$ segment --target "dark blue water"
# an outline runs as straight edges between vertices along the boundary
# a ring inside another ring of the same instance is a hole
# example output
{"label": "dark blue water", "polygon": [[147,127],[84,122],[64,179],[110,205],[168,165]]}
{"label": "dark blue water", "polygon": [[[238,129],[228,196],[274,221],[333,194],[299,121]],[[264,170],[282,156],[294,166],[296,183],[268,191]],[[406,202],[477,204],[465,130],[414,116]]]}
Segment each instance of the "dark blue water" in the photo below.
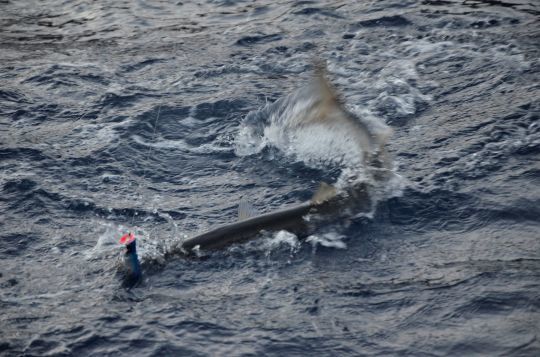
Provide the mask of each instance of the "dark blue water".
{"label": "dark blue water", "polygon": [[[539,6],[531,1],[236,1],[84,2],[3,0],[0,4],[0,352],[6,355],[293,355],[534,356],[540,355],[540,45]],[[307,200],[322,180],[339,183],[351,170],[348,159],[333,160],[340,133],[331,132],[300,136],[295,143],[279,141],[265,105],[305,86],[312,76],[314,57],[327,61],[328,75],[352,114],[388,125],[394,130],[387,146],[392,158],[394,177],[376,198],[376,210],[317,227],[313,238],[305,242],[286,232],[268,233],[255,240],[194,259],[173,253],[180,242],[217,224],[235,221],[238,201],[247,199],[263,212]],[[130,229],[137,235],[145,279],[139,287],[127,291],[121,287],[119,237]]]}

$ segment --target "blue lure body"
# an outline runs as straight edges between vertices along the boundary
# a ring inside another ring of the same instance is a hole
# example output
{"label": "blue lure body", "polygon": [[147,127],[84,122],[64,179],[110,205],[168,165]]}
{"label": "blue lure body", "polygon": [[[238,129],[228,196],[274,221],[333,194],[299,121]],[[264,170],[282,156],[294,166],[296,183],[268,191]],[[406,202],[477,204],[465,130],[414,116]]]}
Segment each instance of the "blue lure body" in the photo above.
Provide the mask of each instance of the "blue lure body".
{"label": "blue lure body", "polygon": [[136,249],[136,241],[134,240],[126,245],[126,251],[124,257],[124,263],[127,272],[123,284],[123,286],[127,288],[131,288],[137,285],[140,281],[142,277],[142,273],[141,268]]}

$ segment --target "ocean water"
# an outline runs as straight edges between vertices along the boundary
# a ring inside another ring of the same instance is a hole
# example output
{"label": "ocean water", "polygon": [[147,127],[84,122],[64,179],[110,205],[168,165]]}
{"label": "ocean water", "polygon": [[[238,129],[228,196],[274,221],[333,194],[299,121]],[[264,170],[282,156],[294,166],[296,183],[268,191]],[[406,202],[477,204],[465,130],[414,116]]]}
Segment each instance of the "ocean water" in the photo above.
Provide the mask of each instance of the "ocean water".
{"label": "ocean water", "polygon": [[[239,356],[355,356],[362,355],[461,356],[540,356],[540,5],[528,0],[318,1],[47,1],[1,0],[0,13],[0,354],[9,356],[118,355]],[[317,58],[326,62],[329,77],[350,113],[390,135],[387,146],[392,165],[392,178],[378,187],[371,212],[358,212],[320,227],[306,241],[287,231],[265,233],[248,242],[195,257],[176,253],[181,242],[216,225],[236,221],[238,202],[248,200],[262,213],[309,199],[322,180],[342,187],[362,175],[358,149],[347,145],[351,133],[332,125],[288,132],[285,124],[302,112],[302,101],[293,95],[309,84]],[[122,289],[120,236],[130,230],[136,234],[145,277],[139,287]],[[281,99],[290,106],[272,105]]]}

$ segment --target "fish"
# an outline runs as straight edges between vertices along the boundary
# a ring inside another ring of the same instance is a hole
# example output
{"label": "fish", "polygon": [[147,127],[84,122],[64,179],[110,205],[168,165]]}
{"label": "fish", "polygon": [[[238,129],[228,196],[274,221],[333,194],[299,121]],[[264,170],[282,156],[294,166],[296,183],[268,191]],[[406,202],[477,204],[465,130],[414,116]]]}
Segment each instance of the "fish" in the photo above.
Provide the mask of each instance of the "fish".
{"label": "fish", "polygon": [[271,212],[260,214],[248,203],[243,200],[239,205],[239,219],[235,222],[218,226],[206,232],[186,240],[181,245],[181,251],[190,254],[195,251],[203,250],[207,251],[221,249],[236,243],[241,243],[257,237],[263,232],[275,232],[283,230],[293,233],[299,237],[307,237],[312,231],[314,227],[325,222],[332,222],[344,214],[345,210],[361,211],[366,212],[371,210],[371,202],[368,183],[364,183],[340,193],[334,186],[322,182],[319,188],[310,200],[296,204]]}
{"label": "fish", "polygon": [[[288,206],[275,211],[259,214],[248,202],[242,202],[239,206],[239,219],[234,222],[222,225],[181,242],[180,251],[189,254],[198,250],[210,250],[221,249],[232,244],[243,242],[260,236],[261,232],[268,231],[272,232],[285,230],[301,236],[307,236],[316,224],[338,219],[347,211],[366,212],[372,210],[371,185],[368,179],[340,191],[328,184],[322,183],[311,200]],[[357,117],[346,109],[343,101],[327,78],[326,67],[319,62],[315,64],[315,75],[310,84],[287,97],[282,98],[264,109],[279,113],[281,108],[293,105],[298,98],[308,98],[309,105],[288,121],[280,123],[284,130],[301,130],[311,125],[341,125],[355,138],[353,145],[358,145],[363,153],[362,161],[364,168],[369,168],[373,178],[380,181],[386,179],[390,170],[390,161],[384,147],[391,133],[390,128],[383,124],[376,128]]]}

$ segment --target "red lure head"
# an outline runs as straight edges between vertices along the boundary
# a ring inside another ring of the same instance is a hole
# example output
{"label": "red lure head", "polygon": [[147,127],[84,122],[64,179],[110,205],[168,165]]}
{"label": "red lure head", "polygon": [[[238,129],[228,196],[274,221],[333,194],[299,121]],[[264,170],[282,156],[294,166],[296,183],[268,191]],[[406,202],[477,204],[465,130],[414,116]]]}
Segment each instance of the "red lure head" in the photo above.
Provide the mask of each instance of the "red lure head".
{"label": "red lure head", "polygon": [[121,237],[119,243],[122,244],[127,245],[135,241],[135,237],[133,233],[129,232]]}

